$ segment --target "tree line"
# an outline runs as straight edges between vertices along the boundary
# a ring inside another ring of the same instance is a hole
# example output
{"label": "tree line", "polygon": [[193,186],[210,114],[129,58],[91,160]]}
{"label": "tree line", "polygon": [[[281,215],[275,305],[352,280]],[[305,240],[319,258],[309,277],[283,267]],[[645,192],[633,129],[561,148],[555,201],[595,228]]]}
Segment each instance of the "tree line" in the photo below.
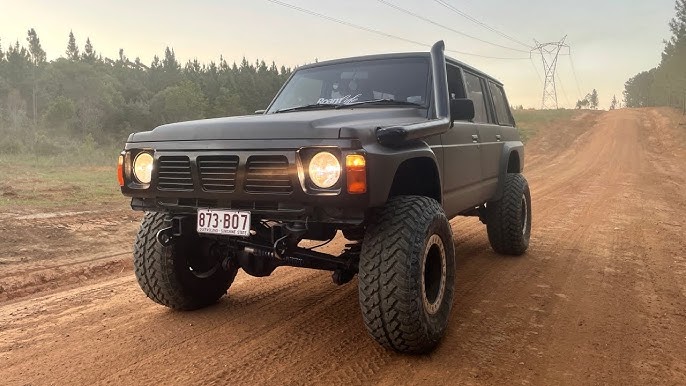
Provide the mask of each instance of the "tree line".
{"label": "tree line", "polygon": [[120,144],[132,132],[150,129],[160,124],[184,120],[248,114],[266,107],[291,72],[290,68],[259,60],[253,63],[244,58],[240,63],[229,64],[222,56],[218,62],[201,63],[197,60],[190,60],[182,65],[177,59],[173,48],[167,47],[162,58],[156,55],[150,64],[144,64],[138,57],[132,60],[120,48],[118,58],[107,58],[97,52],[89,37],[81,49],[73,32],[69,33],[64,54],[57,59],[48,62],[36,31],[32,27],[27,34],[26,43],[14,42],[4,51],[0,40],[0,153],[17,153],[29,150],[42,153],[60,152],[75,142],[86,141],[91,144],[102,145]]}
{"label": "tree line", "polygon": [[582,99],[577,101],[575,108],[578,109],[597,109],[599,104],[599,99],[598,94],[596,89],[593,89],[591,93],[589,93]]}
{"label": "tree line", "polygon": [[672,35],[669,40],[664,41],[665,46],[660,63],[657,67],[640,73],[631,78],[625,83],[624,98],[627,107],[670,106],[686,109],[686,0],[677,0],[675,4],[676,16],[668,23]]}

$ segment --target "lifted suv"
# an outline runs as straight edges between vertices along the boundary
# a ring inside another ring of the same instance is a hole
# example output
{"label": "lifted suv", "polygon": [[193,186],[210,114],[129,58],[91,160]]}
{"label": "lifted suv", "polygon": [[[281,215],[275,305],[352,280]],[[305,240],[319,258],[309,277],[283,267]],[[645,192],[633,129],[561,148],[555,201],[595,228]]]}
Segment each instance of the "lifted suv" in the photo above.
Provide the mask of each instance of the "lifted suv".
{"label": "lifted suv", "polygon": [[[479,71],[445,56],[443,41],[436,43],[429,53],[388,54],[330,61],[299,67],[285,84],[268,108],[259,115],[175,123],[131,135],[119,159],[119,180],[123,194],[132,198],[132,208],[146,213],[135,243],[134,259],[136,276],[143,291],[155,302],[175,309],[192,310],[215,303],[230,288],[239,268],[254,276],[269,276],[278,266],[292,266],[332,271],[335,284],[345,284],[358,274],[359,298],[363,319],[370,334],[382,345],[401,352],[426,353],[438,344],[447,326],[453,302],[456,269],[454,245],[449,219],[456,216],[478,216],[486,225],[491,247],[498,253],[520,255],[528,248],[531,225],[530,190],[522,174],[523,148],[501,83]],[[331,241],[339,230],[349,242],[338,256],[303,247],[302,240]]]}

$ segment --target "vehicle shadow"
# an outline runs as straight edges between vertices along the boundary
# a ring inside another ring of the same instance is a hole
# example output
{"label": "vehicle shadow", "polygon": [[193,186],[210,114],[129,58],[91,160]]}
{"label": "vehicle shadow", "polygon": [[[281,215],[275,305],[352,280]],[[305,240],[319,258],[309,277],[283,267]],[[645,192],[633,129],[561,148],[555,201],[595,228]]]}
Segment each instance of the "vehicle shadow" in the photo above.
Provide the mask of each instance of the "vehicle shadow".
{"label": "vehicle shadow", "polygon": [[[357,278],[343,286],[335,286],[327,272],[279,267],[270,278],[239,277],[237,285],[229,290],[229,295],[213,306],[190,313],[168,312],[160,313],[156,324],[184,327],[190,324],[200,333],[194,337],[194,345],[211,351],[218,345],[231,348],[230,358],[235,358],[233,372],[242,372],[238,365],[258,359],[265,366],[299,352],[299,363],[318,364],[329,371],[334,371],[334,364],[322,365],[327,359],[339,363],[343,360],[355,361],[359,357],[375,356],[386,361],[412,357],[396,354],[380,347],[369,337],[363,324],[358,303]],[[461,346],[465,326],[479,324],[482,315],[473,312],[491,297],[494,290],[493,284],[487,285],[488,291],[481,292],[485,282],[496,283],[504,281],[509,274],[507,267],[520,262],[524,257],[501,256],[492,251],[484,232],[455,233],[457,276],[453,315],[445,340],[436,352],[442,351],[444,346],[454,350],[459,349],[468,357],[474,347]],[[479,337],[488,340],[496,339],[488,330],[480,330]]]}

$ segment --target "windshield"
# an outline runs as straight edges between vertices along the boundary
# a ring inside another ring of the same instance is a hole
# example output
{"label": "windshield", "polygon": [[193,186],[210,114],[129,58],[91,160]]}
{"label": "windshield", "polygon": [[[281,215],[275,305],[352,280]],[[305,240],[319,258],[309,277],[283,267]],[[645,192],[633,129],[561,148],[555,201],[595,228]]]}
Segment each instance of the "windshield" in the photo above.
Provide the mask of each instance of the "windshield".
{"label": "windshield", "polygon": [[272,113],[304,106],[329,105],[331,107],[342,106],[381,99],[413,103],[424,106],[428,104],[429,86],[429,58],[400,58],[347,62],[297,70],[267,112]]}

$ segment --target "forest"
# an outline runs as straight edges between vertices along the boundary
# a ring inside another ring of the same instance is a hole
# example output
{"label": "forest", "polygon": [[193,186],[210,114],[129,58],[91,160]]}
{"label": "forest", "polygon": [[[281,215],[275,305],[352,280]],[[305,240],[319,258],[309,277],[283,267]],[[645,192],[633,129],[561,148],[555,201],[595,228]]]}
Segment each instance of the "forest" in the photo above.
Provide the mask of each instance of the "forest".
{"label": "forest", "polygon": [[26,43],[17,41],[4,47],[0,40],[0,154],[20,154],[26,152],[44,155],[62,154],[84,146],[88,149],[121,146],[129,133],[153,128],[160,124],[183,120],[247,114],[266,107],[291,72],[290,68],[259,60],[251,62],[244,58],[240,63],[229,63],[221,56],[218,62],[202,63],[192,59],[182,65],[177,59],[173,48],[167,47],[161,57],[156,55],[150,64],[143,64],[139,58],[131,60],[121,48],[117,58],[107,58],[98,53],[89,38],[81,48],[73,32],[65,39],[65,50],[59,58],[48,62],[37,32],[32,28],[27,31]]}
{"label": "forest", "polygon": [[669,23],[669,28],[672,34],[669,40],[665,40],[661,60],[658,66],[649,70],[641,72],[628,80],[625,84],[624,99],[627,107],[666,106],[686,109],[686,0],[677,0],[675,6],[676,14]]}

